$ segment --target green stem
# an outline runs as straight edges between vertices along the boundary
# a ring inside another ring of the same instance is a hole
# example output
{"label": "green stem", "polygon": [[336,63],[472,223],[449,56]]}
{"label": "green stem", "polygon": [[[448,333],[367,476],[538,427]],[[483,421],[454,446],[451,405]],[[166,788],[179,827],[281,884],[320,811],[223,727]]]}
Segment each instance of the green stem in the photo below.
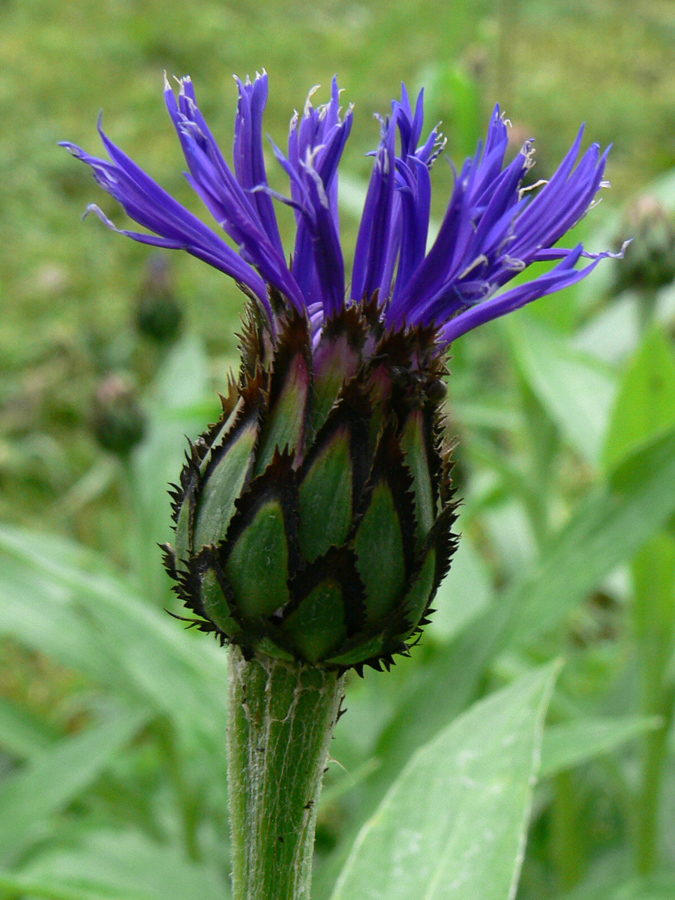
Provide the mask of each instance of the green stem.
{"label": "green stem", "polygon": [[584,837],[579,827],[579,811],[576,799],[578,793],[571,773],[563,772],[554,779],[555,798],[552,807],[552,831],[553,853],[560,890],[567,891],[574,887],[582,878],[584,867],[583,843]]}
{"label": "green stem", "polygon": [[657,866],[659,835],[659,816],[663,782],[668,754],[668,738],[673,719],[675,704],[675,691],[671,688],[664,692],[660,709],[653,710],[662,715],[664,725],[646,735],[637,829],[636,858],[637,869],[640,874],[647,875],[653,872]]}
{"label": "green stem", "polygon": [[230,654],[229,683],[228,759],[233,865],[233,900],[307,900],[309,896],[317,806],[331,738],[338,716],[343,693],[344,679],[333,672],[310,666],[269,659],[246,661],[236,646]]}

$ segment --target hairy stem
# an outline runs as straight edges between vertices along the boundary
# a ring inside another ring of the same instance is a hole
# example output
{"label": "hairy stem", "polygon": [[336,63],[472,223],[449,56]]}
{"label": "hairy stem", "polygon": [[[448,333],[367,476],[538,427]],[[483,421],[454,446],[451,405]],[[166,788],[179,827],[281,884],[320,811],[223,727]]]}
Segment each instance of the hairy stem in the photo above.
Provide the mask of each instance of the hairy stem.
{"label": "hairy stem", "polygon": [[317,806],[331,738],[338,716],[343,693],[343,679],[333,672],[310,666],[270,659],[246,661],[237,647],[231,650],[229,673],[229,722],[228,727],[230,811],[233,846],[233,900],[307,900],[309,896]]}

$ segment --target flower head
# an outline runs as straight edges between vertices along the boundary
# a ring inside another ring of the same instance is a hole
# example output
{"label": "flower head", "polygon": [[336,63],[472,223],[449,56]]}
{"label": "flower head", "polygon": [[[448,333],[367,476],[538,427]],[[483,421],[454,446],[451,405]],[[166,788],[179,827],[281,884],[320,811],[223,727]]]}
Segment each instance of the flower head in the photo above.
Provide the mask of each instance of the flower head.
{"label": "flower head", "polygon": [[[175,542],[165,547],[167,568],[200,627],[254,655],[337,669],[387,666],[420,630],[455,549],[453,492],[443,413],[445,348],[462,333],[585,276],[605,253],[590,257],[582,248],[552,249],[561,236],[584,215],[601,187],[606,157],[594,144],[578,161],[581,133],[554,177],[536,195],[520,187],[532,159],[529,145],[506,167],[507,124],[496,109],[484,144],[456,175],[454,190],[437,237],[427,253],[431,200],[430,169],[444,146],[436,128],[424,137],[422,93],[413,108],[405,89],[384,120],[357,240],[351,281],[348,285],[339,234],[338,165],[352,125],[352,108],[342,112],[336,80],[328,103],[315,109],[311,101],[291,121],[287,152],[271,145],[291,184],[286,197],[268,185],[263,151],[262,118],[267,96],[266,74],[239,86],[233,167],[224,159],[200,111],[190,79],[180,80],[178,97],[167,84],[166,101],[188,164],[188,180],[237,249],[173,200],[100,131],[111,161],[96,158],[69,144],[69,149],[91,167],[98,181],[148,233],[122,232],[141,242],[188,251],[232,276],[250,297],[239,376],[230,382],[221,419],[195,442],[173,493]],[[291,206],[298,226],[291,261],[287,263],[274,210],[274,200]],[[513,289],[497,293],[519,271],[540,260],[560,260],[550,272]],[[574,268],[584,256],[592,260],[584,269]]]}
{"label": "flower head", "polygon": [[[273,152],[290,179],[289,196],[280,195],[268,186],[263,146],[263,118],[269,83],[265,72],[253,81],[240,81],[232,166],[223,156],[199,108],[190,78],[180,79],[177,96],[167,81],[164,96],[188,165],[187,180],[238,250],[172,198],[98,128],[111,160],[96,158],[69,142],[63,145],[91,168],[99,184],[121,204],[129,216],[150,232],[121,231],[135,240],[172,249],[183,249],[227,273],[258,299],[274,334],[278,312],[270,302],[270,289],[278,293],[286,306],[309,313],[315,335],[344,306],[376,296],[382,319],[388,327],[431,325],[444,346],[469,330],[582,279],[609,253],[589,254],[582,247],[556,248],[557,242],[588,212],[603,182],[607,152],[592,144],[579,159],[583,128],[552,179],[535,190],[522,188],[523,178],[532,164],[532,145],[527,142],[513,161],[505,165],[509,126],[497,107],[492,115],[486,140],[456,174],[454,189],[436,239],[427,252],[431,202],[430,171],[444,144],[436,128],[423,137],[423,93],[419,93],[414,110],[405,87],[382,126],[356,245],[351,284],[346,283],[338,213],[338,165],[352,126],[353,108],[342,111],[337,81],[333,79],[330,102],[316,108],[310,92],[302,114],[292,116],[287,153],[272,143]],[[292,206],[298,226],[290,265],[283,250],[273,200]],[[499,291],[517,274],[535,262],[560,260],[549,272],[503,293]],[[96,205],[88,208],[116,228]],[[590,264],[576,268],[585,257]]]}

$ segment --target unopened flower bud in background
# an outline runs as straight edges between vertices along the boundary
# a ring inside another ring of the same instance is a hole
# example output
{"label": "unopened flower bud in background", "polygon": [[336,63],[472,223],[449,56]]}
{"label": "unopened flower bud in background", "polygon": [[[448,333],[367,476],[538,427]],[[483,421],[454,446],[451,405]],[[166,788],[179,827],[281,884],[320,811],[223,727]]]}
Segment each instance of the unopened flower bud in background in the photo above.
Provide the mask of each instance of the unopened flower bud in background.
{"label": "unopened flower bud in background", "polygon": [[146,419],[139,403],[135,387],[126,376],[119,374],[111,374],[103,379],[96,390],[91,417],[92,429],[97,441],[102,448],[121,457],[126,457],[143,438],[146,430]]}
{"label": "unopened flower bud in background", "polygon": [[168,259],[156,253],[148,261],[145,277],[138,293],[136,312],[136,325],[141,334],[160,344],[170,343],[179,335],[183,322],[183,313],[177,298],[173,271]]}
{"label": "unopened flower bud in background", "polygon": [[628,208],[621,226],[621,233],[633,239],[623,262],[615,267],[617,291],[630,289],[652,292],[661,288],[670,283],[675,277],[675,227],[671,215],[655,195],[645,194],[640,197]]}

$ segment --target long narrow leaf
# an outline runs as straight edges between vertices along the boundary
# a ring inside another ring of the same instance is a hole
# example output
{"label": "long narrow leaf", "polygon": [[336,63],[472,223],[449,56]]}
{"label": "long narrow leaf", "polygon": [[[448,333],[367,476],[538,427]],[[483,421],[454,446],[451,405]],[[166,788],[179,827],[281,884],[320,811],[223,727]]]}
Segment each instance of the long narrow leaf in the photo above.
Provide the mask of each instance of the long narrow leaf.
{"label": "long narrow leaf", "polygon": [[646,732],[659,727],[661,720],[657,717],[646,717],[634,715],[602,719],[581,720],[548,728],[544,735],[542,750],[541,778],[549,777],[613,751]]}
{"label": "long narrow leaf", "polygon": [[587,461],[594,464],[599,461],[617,387],[614,379],[598,361],[571,347],[568,343],[526,316],[508,321],[507,328],[514,356],[524,377],[569,444]]}
{"label": "long narrow leaf", "polygon": [[475,695],[481,678],[500,651],[511,645],[533,640],[558,624],[619,564],[632,557],[647,539],[661,528],[675,510],[675,431],[631,457],[616,473],[611,484],[601,488],[583,504],[561,534],[552,541],[548,551],[519,582],[505,592],[434,658],[434,664],[416,677],[399,705],[399,711],[381,738],[381,747],[386,748],[384,763],[376,775],[378,785],[386,784],[416,748],[436,733],[464,708]]}
{"label": "long narrow leaf", "polygon": [[332,900],[475,900],[510,900],[514,897],[523,854],[534,781],[538,767],[544,716],[553,685],[556,667],[550,666],[524,676],[518,682],[477,704],[426,746],[417,752],[390,790],[372,819],[364,826],[336,886]]}
{"label": "long narrow leaf", "polygon": [[105,897],[111,900],[189,900],[194,897],[203,900],[226,900],[228,893],[224,878],[211,866],[188,861],[178,847],[157,844],[139,831],[102,831],[87,832],[76,849],[54,848],[39,856],[19,871],[18,876],[27,882],[46,887],[52,893],[70,891],[74,899],[81,895]]}
{"label": "long narrow leaf", "polygon": [[67,738],[35,757],[30,764],[0,782],[0,858],[7,862],[23,851],[47,829],[49,819],[76,799],[103,771],[123,748],[136,735],[147,719],[147,714],[137,710],[120,710],[118,714],[107,721],[71,738]]}
{"label": "long narrow leaf", "polygon": [[[189,634],[162,610],[157,610],[135,595],[129,585],[109,573],[97,556],[63,539],[32,535],[29,541],[25,532],[3,526],[0,530],[0,549],[22,563],[30,571],[36,593],[33,604],[39,614],[43,596],[57,593],[61,607],[41,613],[45,620],[54,614],[56,629],[60,628],[59,615],[63,616],[74,635],[84,634],[106,658],[102,679],[114,673],[118,686],[132,692],[134,699],[144,701],[176,722],[186,737],[198,734],[220,748],[224,740],[226,692],[226,656],[214,643]],[[42,648],[48,653],[48,641]]]}

